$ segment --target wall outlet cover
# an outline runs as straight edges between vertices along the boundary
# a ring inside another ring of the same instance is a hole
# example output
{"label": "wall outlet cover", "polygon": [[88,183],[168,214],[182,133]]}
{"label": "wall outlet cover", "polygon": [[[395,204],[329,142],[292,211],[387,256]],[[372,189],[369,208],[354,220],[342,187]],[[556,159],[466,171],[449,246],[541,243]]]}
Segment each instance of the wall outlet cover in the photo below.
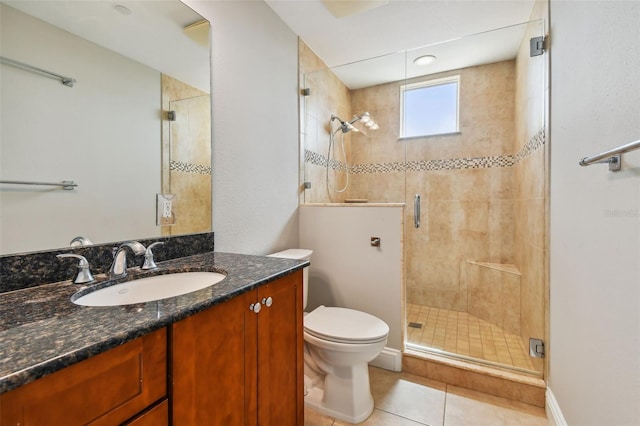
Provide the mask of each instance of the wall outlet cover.
{"label": "wall outlet cover", "polygon": [[157,226],[161,226],[174,225],[176,222],[176,218],[174,210],[174,202],[176,199],[176,194],[163,194],[157,193],[157,220],[156,222]]}

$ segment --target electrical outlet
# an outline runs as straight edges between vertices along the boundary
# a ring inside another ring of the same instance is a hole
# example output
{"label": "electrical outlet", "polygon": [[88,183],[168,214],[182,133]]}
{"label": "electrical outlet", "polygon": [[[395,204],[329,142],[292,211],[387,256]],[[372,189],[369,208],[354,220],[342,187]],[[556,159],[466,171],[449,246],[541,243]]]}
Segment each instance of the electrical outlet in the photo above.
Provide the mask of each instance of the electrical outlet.
{"label": "electrical outlet", "polygon": [[176,219],[175,214],[173,210],[175,198],[176,198],[175,194],[157,194],[157,226],[164,226],[171,225],[175,224]]}
{"label": "electrical outlet", "polygon": [[172,203],[170,200],[166,200],[166,199],[162,201],[163,207],[163,212],[162,214],[163,218],[170,218],[172,215]]}

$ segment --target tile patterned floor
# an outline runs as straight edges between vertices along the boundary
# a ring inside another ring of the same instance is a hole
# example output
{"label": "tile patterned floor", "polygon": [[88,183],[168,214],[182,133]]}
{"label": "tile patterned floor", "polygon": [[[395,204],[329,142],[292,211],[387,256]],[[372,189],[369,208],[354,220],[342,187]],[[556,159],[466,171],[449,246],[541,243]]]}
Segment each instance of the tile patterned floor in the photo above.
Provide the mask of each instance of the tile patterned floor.
{"label": "tile patterned floor", "polygon": [[422,328],[407,327],[407,343],[439,349],[449,352],[489,361],[512,367],[530,370],[534,370],[528,351],[528,345],[524,345],[520,336],[505,331],[497,326],[468,313],[436,308],[422,305],[407,304],[407,324],[415,323],[421,324]]}
{"label": "tile patterned floor", "polygon": [[[543,409],[461,388],[404,373],[396,373],[370,366],[371,390],[374,398],[375,408],[371,416],[360,425],[367,426],[483,426],[508,425],[549,426],[554,422],[548,420]],[[305,412],[305,426],[345,426],[349,424],[318,413],[306,407]]]}

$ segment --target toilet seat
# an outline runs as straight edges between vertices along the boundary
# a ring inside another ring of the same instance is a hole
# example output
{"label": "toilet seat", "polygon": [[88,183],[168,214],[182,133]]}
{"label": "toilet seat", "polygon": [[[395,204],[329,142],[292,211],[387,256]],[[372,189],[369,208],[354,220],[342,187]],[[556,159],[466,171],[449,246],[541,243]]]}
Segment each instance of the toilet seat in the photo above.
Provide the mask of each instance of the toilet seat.
{"label": "toilet seat", "polygon": [[345,308],[319,306],[319,307],[304,317],[304,331],[309,334],[319,339],[337,343],[360,344],[376,343],[386,340],[389,332],[389,327],[385,322],[374,316],[364,312]]}

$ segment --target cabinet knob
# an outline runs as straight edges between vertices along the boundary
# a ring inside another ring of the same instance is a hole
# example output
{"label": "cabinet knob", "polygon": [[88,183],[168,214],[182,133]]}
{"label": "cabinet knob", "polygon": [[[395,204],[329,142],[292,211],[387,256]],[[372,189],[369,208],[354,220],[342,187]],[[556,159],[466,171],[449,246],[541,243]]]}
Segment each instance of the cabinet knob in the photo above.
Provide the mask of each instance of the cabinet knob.
{"label": "cabinet knob", "polygon": [[260,312],[261,308],[261,304],[258,302],[257,303],[251,304],[249,308],[256,314]]}
{"label": "cabinet knob", "polygon": [[272,297],[267,297],[269,298],[263,298],[262,300],[262,304],[268,307],[270,307],[272,305],[273,301]]}

